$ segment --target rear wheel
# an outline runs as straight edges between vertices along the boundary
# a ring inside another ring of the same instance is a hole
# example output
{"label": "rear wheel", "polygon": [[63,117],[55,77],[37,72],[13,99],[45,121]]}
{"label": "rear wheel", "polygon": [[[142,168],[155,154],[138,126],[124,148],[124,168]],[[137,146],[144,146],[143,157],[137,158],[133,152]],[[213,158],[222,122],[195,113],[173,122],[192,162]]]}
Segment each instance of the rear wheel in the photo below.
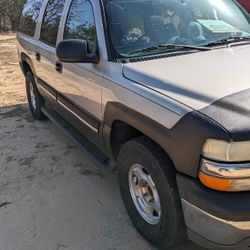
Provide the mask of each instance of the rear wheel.
{"label": "rear wheel", "polygon": [[27,72],[26,77],[26,90],[29,107],[33,117],[37,120],[42,120],[46,118],[46,117],[43,113],[41,108],[45,103],[43,98],[38,91],[38,89],[37,89],[33,75],[31,72]]}
{"label": "rear wheel", "polygon": [[175,173],[171,162],[163,150],[150,140],[145,137],[142,137],[131,140],[123,145],[118,156],[118,175],[120,188],[123,200],[128,213],[133,223],[139,232],[149,241],[162,249],[168,249],[169,247],[179,245],[185,238],[185,228],[181,204],[176,185],[175,177]]}

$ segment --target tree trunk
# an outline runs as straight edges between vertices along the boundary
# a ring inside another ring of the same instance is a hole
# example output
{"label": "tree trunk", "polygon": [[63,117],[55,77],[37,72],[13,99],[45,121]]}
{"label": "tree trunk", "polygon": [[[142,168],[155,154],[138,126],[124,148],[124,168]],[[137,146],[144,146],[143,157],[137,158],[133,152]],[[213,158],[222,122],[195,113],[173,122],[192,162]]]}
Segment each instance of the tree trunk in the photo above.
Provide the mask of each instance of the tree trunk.
{"label": "tree trunk", "polygon": [[2,16],[0,16],[0,32],[2,32],[3,20]]}
{"label": "tree trunk", "polygon": [[11,31],[16,31],[17,27],[15,21],[13,20],[11,20]]}
{"label": "tree trunk", "polygon": [[3,31],[6,31],[7,29],[7,25],[6,16],[3,16]]}

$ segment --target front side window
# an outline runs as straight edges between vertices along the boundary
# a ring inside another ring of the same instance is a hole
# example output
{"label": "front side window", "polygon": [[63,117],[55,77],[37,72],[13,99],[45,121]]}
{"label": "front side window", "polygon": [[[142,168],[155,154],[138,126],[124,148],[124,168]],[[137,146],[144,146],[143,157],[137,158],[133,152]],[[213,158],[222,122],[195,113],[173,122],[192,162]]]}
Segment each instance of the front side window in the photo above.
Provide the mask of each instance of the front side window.
{"label": "front side window", "polygon": [[40,39],[50,45],[55,46],[56,46],[57,36],[58,31],[62,14],[64,6],[65,0],[49,0],[43,19],[43,21],[41,31],[41,35]]}
{"label": "front side window", "polygon": [[30,36],[34,36],[36,26],[40,12],[41,7],[43,2],[43,0],[27,0],[24,5],[23,8],[19,23],[18,31],[28,35]]}
{"label": "front side window", "polygon": [[89,49],[91,53],[92,52],[95,51],[96,47],[96,28],[94,18],[93,10],[91,4],[88,0],[73,0],[70,8],[65,28],[64,37],[64,39],[80,39],[87,40],[89,45]]}
{"label": "front side window", "polygon": [[[128,57],[135,52],[144,48],[155,47],[160,49],[154,53],[166,52],[167,48],[164,50],[163,46],[158,46],[167,44],[176,45],[207,46],[213,42],[231,37],[246,37],[250,36],[250,20],[248,15],[232,0],[130,0],[126,1],[122,0],[103,0],[105,8],[110,38],[115,55],[119,57]],[[144,55],[152,53],[152,50],[145,50],[137,54]]]}

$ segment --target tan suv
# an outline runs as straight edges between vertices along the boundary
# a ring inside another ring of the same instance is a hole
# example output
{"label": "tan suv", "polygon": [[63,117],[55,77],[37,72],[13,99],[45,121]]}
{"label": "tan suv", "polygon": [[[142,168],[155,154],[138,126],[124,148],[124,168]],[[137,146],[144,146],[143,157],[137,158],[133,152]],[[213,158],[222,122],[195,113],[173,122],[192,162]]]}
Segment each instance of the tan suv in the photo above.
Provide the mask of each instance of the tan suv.
{"label": "tan suv", "polygon": [[27,0],[23,9],[18,32],[18,52],[20,64],[26,79],[27,95],[32,115],[39,120],[47,116],[59,126],[101,165],[117,167],[119,183],[123,200],[132,221],[139,232],[154,245],[164,249],[177,245],[185,236],[204,247],[219,249],[249,249],[250,243],[250,43],[250,19],[244,10],[232,0]]}

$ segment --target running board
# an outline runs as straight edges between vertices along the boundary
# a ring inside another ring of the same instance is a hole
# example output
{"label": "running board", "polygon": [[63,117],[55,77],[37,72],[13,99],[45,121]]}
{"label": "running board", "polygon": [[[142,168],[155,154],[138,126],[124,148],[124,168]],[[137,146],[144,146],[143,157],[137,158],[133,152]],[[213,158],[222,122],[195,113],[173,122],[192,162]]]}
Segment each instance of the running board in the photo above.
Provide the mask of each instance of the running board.
{"label": "running board", "polygon": [[43,106],[42,109],[43,113],[60,129],[73,141],[74,141],[81,150],[92,160],[97,164],[109,169],[110,170],[114,170],[115,166],[115,163],[114,163],[107,158],[99,149],[84,136],[75,128],[60,115],[53,109],[47,106]]}

